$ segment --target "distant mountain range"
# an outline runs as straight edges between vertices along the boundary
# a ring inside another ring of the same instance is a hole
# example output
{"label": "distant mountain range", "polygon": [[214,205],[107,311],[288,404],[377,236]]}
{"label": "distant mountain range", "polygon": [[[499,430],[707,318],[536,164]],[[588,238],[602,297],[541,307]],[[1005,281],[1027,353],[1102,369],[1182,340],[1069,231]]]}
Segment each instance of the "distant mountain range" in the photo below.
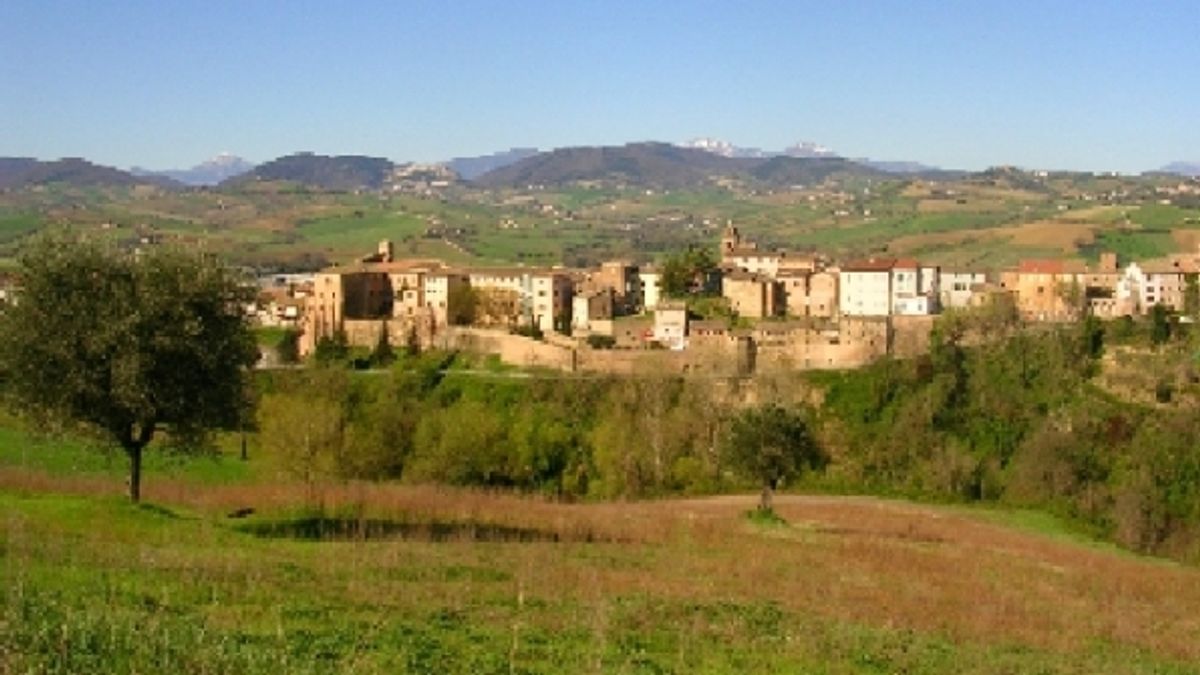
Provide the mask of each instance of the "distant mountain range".
{"label": "distant mountain range", "polygon": [[512,148],[512,149],[482,156],[455,158],[446,163],[458,176],[465,180],[472,180],[490,171],[510,165],[539,153],[538,148]]}
{"label": "distant mountain range", "polygon": [[66,158],[50,161],[42,161],[30,158],[0,158],[0,190],[52,184],[64,184],[79,187],[153,185],[164,187],[180,187],[174,180],[160,176],[138,176],[132,173],[111,167],[96,164],[80,158]]}
{"label": "distant mountain range", "polygon": [[[416,181],[454,183],[458,178],[486,188],[517,188],[529,185],[557,186],[577,182],[606,182],[664,188],[701,187],[729,178],[773,187],[817,183],[831,176],[859,176],[885,178],[888,174],[935,180],[956,179],[970,174],[965,171],[948,171],[916,162],[844,158],[830,148],[811,142],[800,142],[777,152],[741,147],[717,139],[703,138],[680,144],[650,142],[601,147],[570,147],[541,152],[533,148],[516,148],[478,157],[462,157],[434,165],[397,164],[385,158],[356,155],[320,155],[308,152],[293,153],[257,166],[226,152],[187,170],[151,171],[137,168],[127,171],[76,158],[45,161],[29,158],[0,157],[0,189],[18,189],[29,186],[64,184],[80,187],[152,185],[172,189],[216,185],[224,189],[239,189],[258,182],[286,182],[321,190],[376,190]],[[1200,177],[1200,162],[1179,161],[1147,173]]]}
{"label": "distant mountain range", "polygon": [[[809,141],[801,141],[779,151],[766,151],[756,148],[740,147],[719,139],[711,138],[697,138],[683,143],[682,146],[703,150],[726,157],[737,158],[768,158],[780,156],[799,158],[826,158],[843,157],[840,153],[820,144]],[[889,173],[904,174],[928,174],[943,171],[940,168],[911,161],[883,161],[866,158],[852,158],[854,162]]]}
{"label": "distant mountain range", "polygon": [[1188,162],[1177,161],[1168,164],[1161,168],[1160,172],[1180,175],[1192,177],[1200,177],[1200,162]]}
{"label": "distant mountain range", "polygon": [[214,186],[228,179],[247,172],[253,169],[255,165],[239,157],[229,153],[222,153],[189,169],[176,170],[153,171],[134,166],[129,172],[138,176],[154,176],[168,178],[188,186]]}
{"label": "distant mountain range", "polygon": [[819,182],[833,175],[883,177],[883,171],[829,154],[812,157],[771,156],[767,157],[738,157],[703,149],[663,143],[648,142],[606,147],[582,147],[564,148],[538,154],[479,176],[474,182],[478,186],[494,188],[534,185],[560,185],[578,182],[611,182],[667,188],[697,187],[712,184],[721,178],[735,178],[777,186]]}
{"label": "distant mountain range", "polygon": [[347,191],[359,189],[380,189],[390,176],[395,166],[389,159],[356,155],[327,156],[304,151],[276,159],[257,166],[249,171],[227,179],[220,183],[221,188],[237,188],[263,181],[279,181],[292,182],[322,189]]}

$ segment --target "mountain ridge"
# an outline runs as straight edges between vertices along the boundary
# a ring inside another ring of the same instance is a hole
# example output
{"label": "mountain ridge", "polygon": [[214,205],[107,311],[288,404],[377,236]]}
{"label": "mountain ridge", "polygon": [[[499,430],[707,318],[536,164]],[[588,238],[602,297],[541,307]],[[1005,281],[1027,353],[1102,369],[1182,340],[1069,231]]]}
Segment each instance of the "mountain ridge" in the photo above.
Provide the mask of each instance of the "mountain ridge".
{"label": "mountain ridge", "polygon": [[598,181],[633,184],[664,188],[688,188],[710,185],[723,178],[735,178],[778,186],[818,182],[837,174],[883,178],[884,172],[838,156],[805,157],[774,156],[770,157],[730,157],[703,149],[658,142],[644,142],[615,146],[594,146],[561,148],[538,154],[479,176],[472,183],[487,188],[521,187],[527,185],[562,185],[572,183]]}
{"label": "mountain ridge", "polygon": [[228,189],[242,188],[257,182],[272,181],[292,182],[315,188],[336,191],[349,191],[361,189],[381,189],[396,166],[392,161],[384,158],[361,155],[324,155],[307,152],[298,152],[274,159],[259,165],[249,171],[224,180],[218,184],[219,188]]}
{"label": "mountain ridge", "polygon": [[213,186],[254,169],[256,165],[236,155],[227,152],[223,152],[188,169],[149,170],[134,166],[130,169],[130,173],[139,176],[151,177],[155,176],[168,178],[188,186],[195,187]]}
{"label": "mountain ridge", "polygon": [[149,185],[173,189],[183,187],[180,183],[164,176],[142,176],[113,167],[94,163],[79,157],[68,157],[47,161],[23,157],[0,157],[0,189],[14,189],[41,185],[64,184],[76,187],[91,187],[106,186],[129,187],[140,185]]}

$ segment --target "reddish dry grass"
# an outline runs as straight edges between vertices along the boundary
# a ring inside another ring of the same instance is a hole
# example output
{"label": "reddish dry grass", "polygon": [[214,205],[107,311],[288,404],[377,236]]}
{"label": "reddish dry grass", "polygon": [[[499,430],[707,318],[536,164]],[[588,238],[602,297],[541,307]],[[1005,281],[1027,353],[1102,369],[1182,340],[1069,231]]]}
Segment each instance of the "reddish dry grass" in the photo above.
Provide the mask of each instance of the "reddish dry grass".
{"label": "reddish dry grass", "polygon": [[[755,526],[742,516],[756,501],[749,496],[625,503],[565,504],[504,494],[429,486],[350,484],[321,486],[318,499],[330,510],[348,510],[372,517],[455,520],[502,524],[559,533],[569,542],[586,535],[618,544],[542,544],[464,547],[455,555],[511,571],[521,592],[550,599],[576,599],[581,606],[601,607],[612,598],[634,594],[692,602],[772,602],[805,615],[932,632],[981,643],[1005,642],[1070,652],[1102,641],[1133,646],[1178,659],[1200,661],[1200,570],[1001,526],[963,512],[871,498],[779,496],[776,506],[787,527]],[[218,515],[245,506],[267,513],[303,508],[311,496],[304,485],[214,487],[157,479],[146,486],[146,499]],[[0,488],[90,495],[120,493],[118,480],[53,478],[29,472],[6,472],[0,479]],[[363,569],[411,564],[419,550],[396,541],[371,546],[328,548],[329,564]],[[433,601],[454,601],[455,588],[434,584],[422,590]],[[366,599],[381,591],[376,583],[345,589]]]}

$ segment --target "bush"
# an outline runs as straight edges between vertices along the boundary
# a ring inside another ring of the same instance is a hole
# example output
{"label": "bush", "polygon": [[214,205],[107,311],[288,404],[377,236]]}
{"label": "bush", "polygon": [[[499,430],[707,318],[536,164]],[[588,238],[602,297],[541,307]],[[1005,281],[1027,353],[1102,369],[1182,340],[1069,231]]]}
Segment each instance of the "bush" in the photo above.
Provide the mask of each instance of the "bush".
{"label": "bush", "polygon": [[616,344],[616,340],[613,336],[593,334],[588,336],[586,339],[587,344],[594,349],[610,349],[614,348]]}

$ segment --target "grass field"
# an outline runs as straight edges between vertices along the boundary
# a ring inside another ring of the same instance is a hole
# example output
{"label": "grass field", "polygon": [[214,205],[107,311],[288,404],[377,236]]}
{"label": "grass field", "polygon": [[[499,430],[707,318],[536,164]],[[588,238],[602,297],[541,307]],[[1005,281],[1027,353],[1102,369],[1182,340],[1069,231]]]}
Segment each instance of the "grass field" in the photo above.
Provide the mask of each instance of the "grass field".
{"label": "grass field", "polygon": [[[781,523],[748,520],[752,496],[622,503],[563,504],[502,494],[405,485],[295,484],[253,446],[249,463],[227,455],[184,460],[150,456],[143,507],[120,499],[123,463],[76,442],[34,442],[18,431],[3,431],[0,442],[0,672],[468,672],[1185,673],[1200,672],[1200,570],[1130,555],[1090,542],[1044,514],[932,506],[869,498],[780,496]],[[245,519],[227,515],[247,506],[257,511]]]}

